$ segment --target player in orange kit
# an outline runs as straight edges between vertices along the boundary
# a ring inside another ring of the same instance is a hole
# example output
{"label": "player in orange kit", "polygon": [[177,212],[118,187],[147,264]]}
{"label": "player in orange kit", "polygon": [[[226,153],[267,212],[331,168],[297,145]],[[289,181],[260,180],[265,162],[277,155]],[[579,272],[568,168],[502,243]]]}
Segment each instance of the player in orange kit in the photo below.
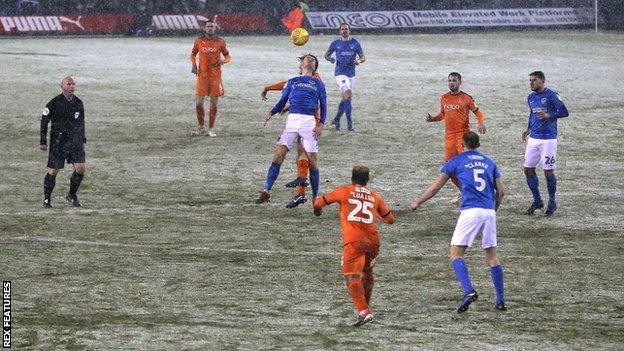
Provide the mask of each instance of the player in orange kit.
{"label": "player in orange kit", "polygon": [[343,235],[342,271],[345,276],[349,293],[358,311],[355,327],[373,321],[373,315],[369,307],[374,283],[373,267],[379,254],[380,244],[380,239],[375,221],[375,217],[390,225],[396,219],[380,195],[366,187],[369,179],[369,169],[362,165],[355,165],[352,171],[352,184],[339,187],[324,195],[316,198],[314,202],[314,215],[321,216],[322,207],[335,202],[339,203],[341,227]]}
{"label": "player in orange kit", "polygon": [[[190,58],[192,64],[192,68],[191,72],[197,76],[196,83],[196,113],[198,126],[194,134],[199,135],[208,135],[212,137],[216,136],[213,130],[217,113],[217,103],[219,96],[224,95],[221,76],[221,65],[229,63],[231,59],[224,40],[216,36],[215,33],[217,26],[216,22],[209,20],[205,24],[205,34],[196,39],[192,51]],[[206,96],[210,96],[209,125],[209,129],[205,130],[204,123],[205,114],[204,107],[204,100]],[[199,54],[199,66],[197,63],[197,57]]]}
{"label": "player in orange kit", "polygon": [[[476,104],[474,100],[471,96],[460,90],[462,79],[461,74],[457,72],[453,72],[448,75],[448,85],[450,92],[443,94],[440,99],[441,108],[439,113],[434,116],[428,114],[426,118],[426,122],[431,122],[444,120],[445,124],[445,141],[444,156],[445,162],[463,151],[462,140],[464,134],[470,131],[469,114],[469,110],[474,113],[478,121],[477,129],[480,134],[484,134],[487,131],[484,123],[485,117]],[[451,179],[454,185],[459,189],[460,187],[457,178],[453,177]],[[457,196],[452,202],[459,203],[461,198],[461,192]]]}
{"label": "player in orange kit", "polygon": [[[286,187],[296,187],[296,196],[285,206],[288,208],[293,208],[307,201],[305,194],[305,189],[309,184],[307,181],[309,165],[309,160],[299,137],[297,144],[297,156],[296,160],[297,170],[297,178],[292,181],[287,183]],[[261,94],[262,101],[267,101],[267,95],[268,91],[282,91],[288,81],[281,81],[276,83],[265,86]],[[322,80],[318,72],[314,72],[313,77],[322,81]],[[315,116],[318,124],[320,111],[317,109]],[[300,61],[306,56],[298,57]],[[288,109],[288,105],[284,110],[285,111]],[[301,67],[299,72],[301,75]]]}

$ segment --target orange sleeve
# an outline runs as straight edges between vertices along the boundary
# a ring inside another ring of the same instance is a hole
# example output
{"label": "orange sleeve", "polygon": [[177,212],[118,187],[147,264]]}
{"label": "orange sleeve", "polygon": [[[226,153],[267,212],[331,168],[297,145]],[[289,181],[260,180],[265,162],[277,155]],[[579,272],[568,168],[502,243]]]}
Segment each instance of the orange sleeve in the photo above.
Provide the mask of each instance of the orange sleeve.
{"label": "orange sleeve", "polygon": [[196,57],[199,51],[199,42],[200,41],[196,40],[193,47],[190,57],[191,63],[194,65],[196,65]]}
{"label": "orange sleeve", "polygon": [[223,41],[223,44],[221,50],[222,55],[223,53],[225,63],[229,63],[231,62],[231,58],[229,54],[229,52],[226,46],[225,41]]}
{"label": "orange sleeve", "polygon": [[442,97],[440,100],[440,111],[437,115],[433,116],[433,120],[435,121],[439,121],[444,120],[445,116],[444,115],[444,107],[442,101]]}
{"label": "orange sleeve", "polygon": [[378,201],[379,199],[377,210],[377,212],[381,221],[388,224],[392,224],[395,220],[395,218],[389,207],[385,202],[381,196],[378,196]]}
{"label": "orange sleeve", "polygon": [[288,81],[281,81],[279,82],[265,86],[264,90],[265,89],[267,91],[282,91],[285,86],[287,82]]}
{"label": "orange sleeve", "polygon": [[314,202],[314,207],[317,208],[322,208],[322,207],[330,204],[335,202],[339,202],[341,197],[342,197],[342,192],[340,188],[337,188],[323,195],[316,198]]}
{"label": "orange sleeve", "polygon": [[472,98],[471,97],[469,104],[469,108],[475,115],[479,124],[483,124],[484,122],[485,117],[483,113],[480,110]]}

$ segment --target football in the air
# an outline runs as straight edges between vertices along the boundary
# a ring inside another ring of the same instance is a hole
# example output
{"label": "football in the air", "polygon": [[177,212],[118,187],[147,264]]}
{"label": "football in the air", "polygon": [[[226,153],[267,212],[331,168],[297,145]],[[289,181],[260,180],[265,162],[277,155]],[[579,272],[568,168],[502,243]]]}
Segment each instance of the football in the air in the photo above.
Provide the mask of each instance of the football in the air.
{"label": "football in the air", "polygon": [[294,45],[301,46],[306,44],[309,38],[309,34],[307,30],[303,28],[295,28],[291,33],[290,38],[291,36],[291,41]]}

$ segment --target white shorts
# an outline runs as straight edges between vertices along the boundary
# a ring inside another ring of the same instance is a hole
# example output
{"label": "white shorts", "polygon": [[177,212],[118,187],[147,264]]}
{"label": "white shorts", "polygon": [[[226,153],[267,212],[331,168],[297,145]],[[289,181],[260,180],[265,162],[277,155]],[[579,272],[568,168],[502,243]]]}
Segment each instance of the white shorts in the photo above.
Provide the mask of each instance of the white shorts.
{"label": "white shorts", "polygon": [[317,153],[318,151],[318,145],[314,133],[314,129],[316,125],[316,120],[314,116],[310,115],[296,114],[292,113],[288,115],[286,125],[277,144],[285,146],[290,150],[300,135],[302,144],[306,152]]}
{"label": "white shorts", "polygon": [[482,240],[482,248],[497,247],[496,218],[496,214],[494,210],[481,208],[471,208],[461,211],[451,242],[451,245],[456,246],[466,246],[470,247],[478,234],[481,234]]}
{"label": "white shorts", "polygon": [[352,90],[354,89],[355,81],[355,77],[348,77],[344,75],[337,75],[339,76],[335,76],[336,81],[339,86],[341,93],[342,93],[348,90]]}
{"label": "white shorts", "polygon": [[529,137],[528,140],[525,152],[525,156],[524,167],[529,168],[534,168],[539,165],[544,170],[552,170],[556,168],[557,139],[535,139]]}

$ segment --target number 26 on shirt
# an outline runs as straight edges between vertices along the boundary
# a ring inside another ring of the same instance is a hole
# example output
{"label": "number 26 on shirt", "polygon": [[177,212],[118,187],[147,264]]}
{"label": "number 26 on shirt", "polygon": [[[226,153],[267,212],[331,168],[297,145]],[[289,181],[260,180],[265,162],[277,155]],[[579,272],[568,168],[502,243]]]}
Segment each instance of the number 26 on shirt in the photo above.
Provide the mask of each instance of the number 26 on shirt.
{"label": "number 26 on shirt", "polygon": [[351,211],[347,217],[348,221],[357,222],[361,222],[365,224],[369,224],[373,222],[374,216],[370,209],[374,208],[374,204],[368,201],[363,201],[356,199],[348,199],[348,203],[355,205],[355,208]]}

